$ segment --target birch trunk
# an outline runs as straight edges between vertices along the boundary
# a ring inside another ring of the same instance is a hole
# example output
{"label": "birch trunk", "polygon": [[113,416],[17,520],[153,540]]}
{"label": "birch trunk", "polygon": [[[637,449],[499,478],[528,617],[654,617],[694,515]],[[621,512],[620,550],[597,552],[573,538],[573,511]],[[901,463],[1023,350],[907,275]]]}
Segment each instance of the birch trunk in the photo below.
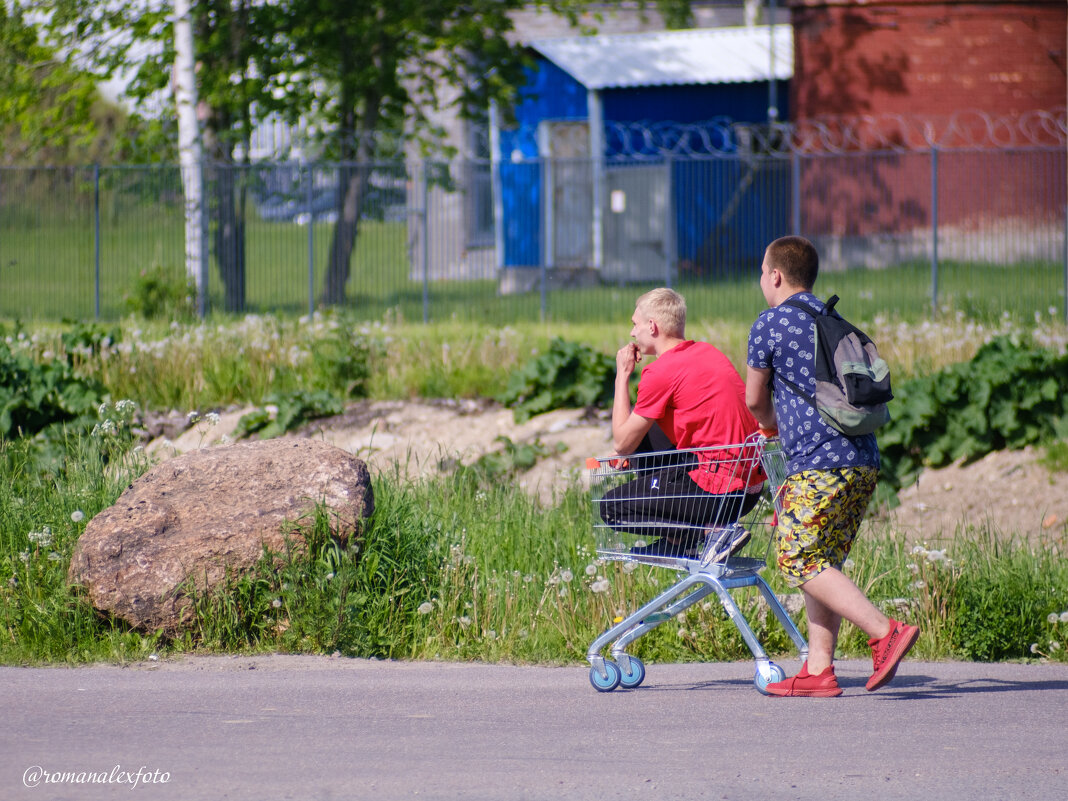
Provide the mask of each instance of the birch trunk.
{"label": "birch trunk", "polygon": [[195,55],[191,11],[192,0],[175,0],[174,40],[175,46],[174,88],[179,136],[179,157],[183,187],[185,219],[185,259],[187,279],[196,286],[198,310],[202,317],[206,311],[208,278],[207,237],[204,197],[203,152],[197,117],[197,93],[195,79]]}

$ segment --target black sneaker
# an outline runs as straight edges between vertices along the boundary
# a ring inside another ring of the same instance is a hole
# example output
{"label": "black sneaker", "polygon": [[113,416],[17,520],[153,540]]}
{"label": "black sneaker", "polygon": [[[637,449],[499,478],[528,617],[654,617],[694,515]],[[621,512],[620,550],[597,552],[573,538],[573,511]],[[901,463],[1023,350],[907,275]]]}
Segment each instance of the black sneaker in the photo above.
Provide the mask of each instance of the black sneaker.
{"label": "black sneaker", "polygon": [[729,557],[741,551],[750,540],[750,532],[739,523],[734,523],[711,530],[708,535],[709,539],[703,552],[702,563],[707,565],[726,561]]}

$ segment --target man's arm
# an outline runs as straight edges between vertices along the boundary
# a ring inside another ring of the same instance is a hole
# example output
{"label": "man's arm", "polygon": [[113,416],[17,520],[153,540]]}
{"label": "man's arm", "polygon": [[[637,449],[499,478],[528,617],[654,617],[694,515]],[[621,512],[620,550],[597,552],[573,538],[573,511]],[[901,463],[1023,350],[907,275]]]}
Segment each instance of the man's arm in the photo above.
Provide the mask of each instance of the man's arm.
{"label": "man's arm", "polygon": [[762,368],[747,366],[746,383],[746,402],[747,406],[762,429],[777,429],[777,423],[771,390],[772,370],[767,368]]}
{"label": "man's arm", "polygon": [[615,380],[612,422],[613,447],[616,454],[625,455],[633,453],[655,421],[633,413],[630,405],[629,380],[639,358],[637,348],[630,342],[617,352],[617,371]]}

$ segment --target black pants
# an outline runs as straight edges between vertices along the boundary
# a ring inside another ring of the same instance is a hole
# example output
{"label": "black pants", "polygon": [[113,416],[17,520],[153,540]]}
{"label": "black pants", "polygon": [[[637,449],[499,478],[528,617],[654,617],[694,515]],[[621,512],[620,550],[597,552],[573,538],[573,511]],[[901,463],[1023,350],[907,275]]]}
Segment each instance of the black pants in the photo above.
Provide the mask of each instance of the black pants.
{"label": "black pants", "polygon": [[[687,453],[672,454],[661,452],[672,446],[656,425],[630,460],[630,461],[637,474],[636,478],[610,490],[599,500],[599,512],[604,522],[615,530],[646,536],[662,536],[688,544],[695,544],[706,529],[734,522],[755,508],[761,493],[740,491],[724,494],[712,494],[700,487],[688,474],[698,465],[694,455]],[[655,451],[653,456],[644,455]]]}

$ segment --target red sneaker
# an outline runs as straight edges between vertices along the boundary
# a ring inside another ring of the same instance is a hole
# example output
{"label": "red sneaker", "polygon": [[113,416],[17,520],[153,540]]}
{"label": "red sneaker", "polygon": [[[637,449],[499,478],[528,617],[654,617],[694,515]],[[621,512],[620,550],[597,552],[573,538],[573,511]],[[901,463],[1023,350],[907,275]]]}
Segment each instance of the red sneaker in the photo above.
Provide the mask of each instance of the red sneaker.
{"label": "red sneaker", "polygon": [[819,674],[813,675],[808,672],[807,660],[797,675],[779,682],[768,684],[765,689],[768,694],[781,697],[837,697],[843,693],[837,682],[833,666],[829,666]]}
{"label": "red sneaker", "polygon": [[873,656],[873,673],[866,684],[867,691],[873,691],[885,685],[894,678],[899,663],[915,643],[919,634],[919,628],[890,619],[891,630],[884,638],[869,640]]}

